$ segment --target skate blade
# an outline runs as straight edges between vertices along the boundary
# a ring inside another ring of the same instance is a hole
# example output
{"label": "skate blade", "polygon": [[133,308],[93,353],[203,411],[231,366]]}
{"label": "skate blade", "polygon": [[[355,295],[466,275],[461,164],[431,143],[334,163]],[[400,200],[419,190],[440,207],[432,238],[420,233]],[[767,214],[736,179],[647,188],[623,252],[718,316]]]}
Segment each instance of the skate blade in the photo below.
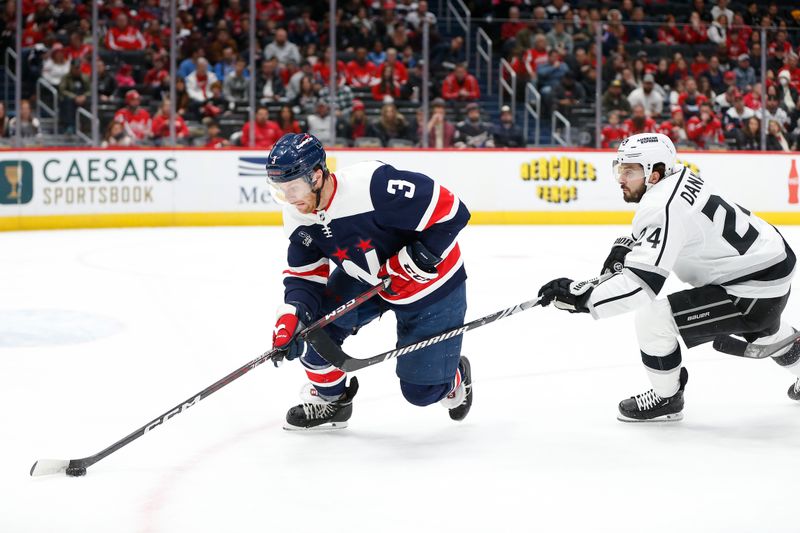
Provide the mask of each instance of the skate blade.
{"label": "skate blade", "polygon": [[318,432],[333,431],[347,428],[349,424],[345,421],[341,422],[334,422],[311,427],[307,427],[295,426],[284,422],[283,429],[285,430],[295,432]]}
{"label": "skate blade", "polygon": [[680,413],[669,414],[654,418],[650,419],[639,419],[627,417],[625,415],[619,414],[617,416],[617,420],[628,423],[654,423],[675,422],[680,421],[684,418],[682,412],[678,412]]}

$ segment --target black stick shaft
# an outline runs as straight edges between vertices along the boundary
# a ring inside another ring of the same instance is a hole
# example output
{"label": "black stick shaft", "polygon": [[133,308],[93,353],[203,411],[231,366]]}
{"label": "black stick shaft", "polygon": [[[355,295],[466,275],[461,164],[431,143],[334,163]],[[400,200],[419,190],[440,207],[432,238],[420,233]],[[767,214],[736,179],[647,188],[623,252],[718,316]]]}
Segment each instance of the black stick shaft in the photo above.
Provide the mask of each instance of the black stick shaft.
{"label": "black stick shaft", "polygon": [[[273,357],[277,350],[268,351],[232,372],[200,392],[184,401],[98,453],[88,457],[70,460],[69,468],[85,468],[90,466],[111,454],[188,409],[194,405]],[[309,333],[320,329],[354,309],[377,294],[386,287],[387,281],[371,288],[313,323],[302,331],[299,335],[305,338]]]}

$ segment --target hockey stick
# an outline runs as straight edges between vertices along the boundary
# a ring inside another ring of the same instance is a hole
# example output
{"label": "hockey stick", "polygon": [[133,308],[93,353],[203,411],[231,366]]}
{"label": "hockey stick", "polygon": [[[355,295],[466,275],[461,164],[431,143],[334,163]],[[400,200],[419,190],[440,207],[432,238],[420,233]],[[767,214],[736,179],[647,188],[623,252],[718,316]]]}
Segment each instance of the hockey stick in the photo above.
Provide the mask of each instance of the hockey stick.
{"label": "hockey stick", "polygon": [[[347,354],[321,330],[316,330],[308,334],[306,338],[323,358],[336,367],[347,372],[359,370],[387,360],[395,358],[444,341],[472,330],[537,306],[540,302],[540,298],[536,298],[499,311],[454,328],[448,330],[429,338],[370,357],[362,359],[352,357]],[[595,286],[607,280],[617,273],[610,273],[585,281],[579,284],[590,284]]]}
{"label": "hockey stick", "polygon": [[[83,458],[67,460],[41,459],[36,461],[31,468],[30,476],[38,476],[65,473],[70,476],[84,476],[87,468],[171,419],[273,357],[278,351],[273,349],[264,353],[178,405],[96,454]],[[373,287],[324,316],[304,329],[299,335],[305,338],[311,333],[318,330],[359,306],[388,286],[389,280]]]}
{"label": "hockey stick", "polygon": [[800,337],[800,332],[795,332],[794,334],[782,340],[772,344],[761,344],[749,343],[728,335],[714,337],[713,345],[714,349],[720,352],[736,356],[755,359],[763,359],[771,356],[796,342]]}

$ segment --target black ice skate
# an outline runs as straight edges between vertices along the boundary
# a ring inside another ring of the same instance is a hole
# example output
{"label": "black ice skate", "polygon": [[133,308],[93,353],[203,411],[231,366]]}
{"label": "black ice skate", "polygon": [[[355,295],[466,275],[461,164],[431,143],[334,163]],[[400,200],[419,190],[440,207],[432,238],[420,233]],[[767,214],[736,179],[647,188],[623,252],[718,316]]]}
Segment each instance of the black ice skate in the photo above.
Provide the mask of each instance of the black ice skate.
{"label": "black ice skate", "polygon": [[287,414],[284,429],[289,430],[336,429],[347,428],[347,422],[352,414],[352,401],[358,390],[358,378],[352,377],[344,395],[340,399],[333,401],[327,401],[318,397],[312,386],[309,399],[290,409]]}
{"label": "black ice skate", "polygon": [[794,384],[790,386],[787,392],[789,398],[796,401],[800,401],[800,377]]}
{"label": "black ice skate", "polygon": [[626,422],[654,422],[677,421],[683,419],[682,410],[684,406],[683,392],[688,379],[688,372],[685,367],[680,369],[680,387],[676,394],[667,398],[663,398],[656,394],[653,389],[620,402],[618,420]]}
{"label": "black ice skate", "polygon": [[449,415],[452,420],[459,421],[463,420],[468,414],[470,410],[472,402],[472,390],[471,369],[469,361],[465,356],[461,356],[459,364],[462,380],[458,388],[439,402],[449,410]]}

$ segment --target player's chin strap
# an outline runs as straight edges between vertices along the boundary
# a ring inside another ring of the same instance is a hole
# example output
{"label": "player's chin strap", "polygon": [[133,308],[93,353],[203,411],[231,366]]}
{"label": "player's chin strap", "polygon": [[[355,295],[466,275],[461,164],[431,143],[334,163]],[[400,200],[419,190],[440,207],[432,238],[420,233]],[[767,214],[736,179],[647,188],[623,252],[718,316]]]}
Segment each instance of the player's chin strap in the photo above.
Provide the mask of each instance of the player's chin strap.
{"label": "player's chin strap", "polygon": [[322,182],[318,189],[314,190],[312,187],[311,192],[315,193],[316,197],[316,203],[314,209],[314,211],[318,210],[320,206],[321,197],[321,193],[329,173],[326,169],[322,169],[323,171],[323,177]]}

